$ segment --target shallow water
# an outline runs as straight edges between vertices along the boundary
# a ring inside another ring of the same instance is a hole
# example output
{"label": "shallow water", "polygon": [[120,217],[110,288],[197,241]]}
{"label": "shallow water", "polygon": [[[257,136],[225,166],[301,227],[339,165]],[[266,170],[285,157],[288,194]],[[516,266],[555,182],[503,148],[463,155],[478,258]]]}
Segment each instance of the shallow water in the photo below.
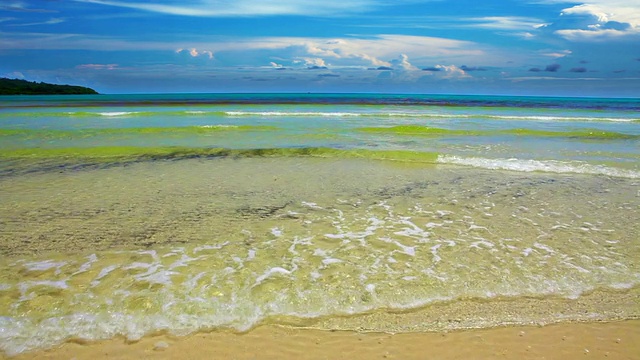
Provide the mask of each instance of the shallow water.
{"label": "shallow water", "polygon": [[[53,346],[71,338],[102,339],[123,335],[133,340],[160,330],[179,335],[222,327],[243,331],[263,323],[378,331],[436,330],[518,324],[639,318],[640,306],[636,301],[640,282],[640,182],[638,174],[637,124],[627,121],[595,121],[598,128],[628,137],[546,136],[539,131],[569,132],[568,124],[509,123],[492,130],[490,123],[474,126],[450,118],[437,127],[488,133],[481,136],[455,133],[435,136],[399,134],[379,114],[349,123],[333,116],[245,115],[237,118],[217,117],[203,119],[174,115],[164,118],[153,107],[148,122],[164,122],[164,131],[139,119],[124,118],[102,130],[93,130],[102,120],[89,116],[78,119],[61,115],[36,117],[34,123],[3,111],[4,133],[0,179],[0,347],[9,354]],[[528,136],[494,132],[529,126]],[[207,128],[200,132],[196,126],[218,126],[237,120],[239,128]],[[434,128],[434,124],[403,116],[401,121]],[[391,131],[360,131],[368,127],[389,127]],[[573,134],[585,132],[572,121]],[[576,156],[597,151],[599,158]],[[413,314],[398,320],[398,314]]]}

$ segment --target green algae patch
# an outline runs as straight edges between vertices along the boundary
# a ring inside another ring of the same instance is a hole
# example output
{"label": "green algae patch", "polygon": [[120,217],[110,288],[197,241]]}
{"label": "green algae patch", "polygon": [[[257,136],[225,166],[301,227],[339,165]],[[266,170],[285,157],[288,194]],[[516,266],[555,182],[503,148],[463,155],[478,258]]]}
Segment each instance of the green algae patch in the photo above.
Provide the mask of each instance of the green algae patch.
{"label": "green algae patch", "polygon": [[387,160],[432,163],[436,162],[439,153],[431,152],[405,151],[401,150],[378,150],[356,149],[340,149],[320,147],[309,147],[307,148],[280,148],[260,149],[238,150],[230,150],[232,156],[247,157],[291,157],[302,156],[313,157],[336,158],[357,158],[377,160]]}
{"label": "green algae patch", "polygon": [[223,149],[195,149],[175,147],[157,147],[153,148],[137,147],[89,147],[87,148],[35,148],[4,150],[0,150],[0,158],[56,159],[54,158],[73,159],[110,160],[117,160],[131,158],[162,158],[185,157],[191,155],[202,154],[206,153],[217,154]]}
{"label": "green algae patch", "polygon": [[82,138],[100,136],[153,135],[204,135],[213,133],[238,131],[242,132],[261,131],[276,131],[280,129],[272,126],[232,125],[206,125],[202,126],[170,127],[121,128],[88,129],[68,130],[30,129],[0,129],[0,137],[9,136],[17,136],[32,139],[42,138],[47,139],[72,138]]}
{"label": "green algae patch", "polygon": [[416,125],[401,125],[389,127],[366,127],[357,129],[358,131],[370,133],[423,136],[496,136],[503,135],[537,137],[560,137],[580,139],[612,140],[639,139],[640,135],[636,135],[607,131],[596,129],[586,129],[571,131],[557,131],[537,130],[520,128],[516,129],[494,130],[475,130],[453,129],[447,129]]}
{"label": "green algae patch", "polygon": [[521,136],[548,137],[584,138],[585,139],[610,139],[614,140],[619,139],[636,139],[640,138],[640,135],[636,135],[593,129],[586,129],[571,131],[548,131],[542,130],[520,129],[512,129],[508,130],[502,130],[497,133],[503,134]]}
{"label": "green algae patch", "polygon": [[467,136],[471,135],[482,135],[483,131],[467,130],[458,130],[438,128],[415,125],[398,125],[400,126],[384,127],[370,127],[358,128],[359,131],[371,133],[386,133],[404,135],[440,136],[445,135]]}
{"label": "green algae patch", "polygon": [[89,147],[87,148],[36,148],[5,150],[0,150],[0,159],[51,160],[59,159],[66,161],[74,160],[98,162],[121,162],[168,159],[219,157],[312,157],[335,158],[357,158],[377,160],[387,160],[432,163],[436,162],[438,154],[431,152],[424,152],[392,150],[386,151],[355,149],[341,149],[314,147],[306,148],[280,148],[246,149],[204,148],[174,147]]}

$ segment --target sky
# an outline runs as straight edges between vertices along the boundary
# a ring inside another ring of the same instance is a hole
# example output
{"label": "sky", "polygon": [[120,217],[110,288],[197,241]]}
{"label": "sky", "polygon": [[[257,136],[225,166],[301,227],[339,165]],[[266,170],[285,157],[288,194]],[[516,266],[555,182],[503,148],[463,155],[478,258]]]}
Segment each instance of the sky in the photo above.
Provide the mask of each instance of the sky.
{"label": "sky", "polygon": [[37,81],[88,86],[102,93],[260,92],[349,92],[640,97],[640,0],[454,0],[67,0],[0,0],[0,76]]}

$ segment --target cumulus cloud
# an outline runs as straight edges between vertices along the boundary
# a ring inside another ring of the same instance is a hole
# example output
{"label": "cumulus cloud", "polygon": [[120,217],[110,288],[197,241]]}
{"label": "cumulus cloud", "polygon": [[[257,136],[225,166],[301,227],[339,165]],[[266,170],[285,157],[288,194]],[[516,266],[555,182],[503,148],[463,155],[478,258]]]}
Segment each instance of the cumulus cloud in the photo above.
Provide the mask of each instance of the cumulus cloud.
{"label": "cumulus cloud", "polygon": [[[243,42],[216,44],[217,51],[275,50],[297,51],[297,60],[304,60],[310,58],[329,59],[338,62],[337,66],[349,66],[376,67],[383,66],[392,67],[396,64],[398,69],[416,69],[407,59],[418,57],[448,57],[469,55],[474,56],[481,56],[486,53],[475,43],[464,41],[439,38],[403,35],[387,35],[383,34],[364,38],[352,38],[334,39],[279,37],[248,39]],[[382,60],[390,58],[394,60],[388,61]],[[317,63],[316,66],[325,66]]]}
{"label": "cumulus cloud", "polygon": [[[640,0],[591,0],[584,3],[563,9],[558,19],[552,23],[546,25],[542,27],[567,40],[576,42],[593,41],[601,41],[626,38],[630,36],[640,36]],[[559,0],[547,2],[564,2]]]}
{"label": "cumulus cloud", "polygon": [[[206,41],[191,43],[190,48],[186,48],[173,41],[129,41],[118,38],[67,33],[48,34],[34,33],[3,33],[0,39],[0,49],[63,49],[102,50],[107,48],[113,51],[170,50],[186,57],[196,54],[205,58],[214,58],[214,52],[199,49],[216,49],[216,53],[222,52],[240,54],[254,52],[269,52],[273,56],[289,59],[292,63],[305,66],[326,66],[330,62],[332,67],[362,67],[394,66],[389,62],[381,59],[396,59],[399,64],[410,58],[414,62],[432,58],[445,59],[440,61],[453,61],[454,58],[467,57],[481,58],[494,57],[486,46],[472,42],[442,38],[405,35],[391,35],[385,34],[337,39],[306,37],[259,37],[239,38],[222,41]],[[407,55],[406,59],[398,58],[398,54]]]}
{"label": "cumulus cloud", "polygon": [[470,77],[464,70],[454,65],[441,65],[439,64],[432,67],[423,68],[422,70],[437,73],[439,74],[439,77],[446,78],[465,78]]}
{"label": "cumulus cloud", "polygon": [[409,57],[405,54],[400,54],[400,55],[398,59],[394,59],[388,62],[393,66],[393,67],[408,71],[412,71],[417,70],[419,69],[413,65],[409,62]]}
{"label": "cumulus cloud", "polygon": [[309,67],[307,68],[315,67],[322,68],[326,68],[327,66],[326,62],[321,58],[307,57],[298,57],[292,61],[295,64],[304,64],[302,65]]}
{"label": "cumulus cloud", "polygon": [[175,51],[178,54],[187,54],[192,57],[205,57],[209,59],[213,59],[213,52],[205,50],[197,50],[196,48],[184,49],[180,48]]}

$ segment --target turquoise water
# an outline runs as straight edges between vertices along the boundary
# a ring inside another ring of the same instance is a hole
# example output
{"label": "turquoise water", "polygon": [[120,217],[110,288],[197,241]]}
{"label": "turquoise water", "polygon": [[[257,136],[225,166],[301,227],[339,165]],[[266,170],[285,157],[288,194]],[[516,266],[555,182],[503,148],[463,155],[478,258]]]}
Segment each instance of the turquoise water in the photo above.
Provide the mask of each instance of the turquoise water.
{"label": "turquoise water", "polygon": [[[634,177],[639,175],[638,148],[640,133],[638,100],[621,99],[532,98],[457,96],[311,95],[276,94],[272,95],[104,95],[69,98],[55,97],[8,97],[1,102],[2,151],[30,148],[44,149],[53,148],[130,147],[172,147],[243,149],[306,148],[361,149],[383,151],[435,152],[440,154],[439,162],[524,171],[585,172]],[[398,127],[408,126],[422,131],[396,131]]]}
{"label": "turquoise water", "polygon": [[[353,94],[182,94],[178,95],[109,95],[66,97],[2,97],[0,105],[0,348],[9,355],[49,347],[74,339],[100,340],[123,335],[132,340],[160,331],[178,335],[221,329],[245,331],[264,323],[332,329],[379,331],[436,331],[509,325],[639,318],[640,277],[640,102],[636,99],[611,99]],[[406,322],[386,323],[377,315],[401,312]],[[480,314],[471,311],[478,302],[487,310]],[[455,311],[440,313],[443,303]]]}

